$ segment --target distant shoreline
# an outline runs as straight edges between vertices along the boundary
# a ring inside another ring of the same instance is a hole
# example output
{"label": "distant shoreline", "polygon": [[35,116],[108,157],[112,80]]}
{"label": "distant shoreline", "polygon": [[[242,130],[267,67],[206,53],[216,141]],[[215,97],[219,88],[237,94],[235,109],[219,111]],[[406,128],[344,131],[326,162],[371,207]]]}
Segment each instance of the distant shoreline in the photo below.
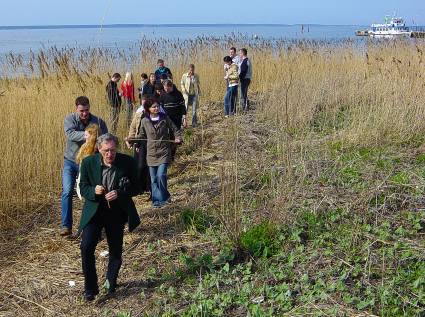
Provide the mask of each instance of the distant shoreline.
{"label": "distant shoreline", "polygon": [[94,25],[42,25],[16,26],[0,26],[0,30],[7,30],[44,29],[70,29],[87,28],[91,29],[96,28],[129,28],[152,27],[227,27],[231,26],[238,27],[250,27],[257,26],[276,27],[305,26],[348,26],[365,27],[362,25],[339,25],[311,24],[269,24],[265,23],[261,24],[253,23],[255,24],[108,24],[102,25],[98,24]]}

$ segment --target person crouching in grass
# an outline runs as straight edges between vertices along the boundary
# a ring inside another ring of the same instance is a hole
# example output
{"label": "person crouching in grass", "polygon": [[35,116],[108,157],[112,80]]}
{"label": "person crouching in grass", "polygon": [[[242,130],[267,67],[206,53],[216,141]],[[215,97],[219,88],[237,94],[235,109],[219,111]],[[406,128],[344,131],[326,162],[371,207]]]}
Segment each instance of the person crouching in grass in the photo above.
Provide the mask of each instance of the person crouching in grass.
{"label": "person crouching in grass", "polygon": [[141,121],[141,125],[139,130],[139,134],[135,137],[142,140],[147,138],[147,154],[146,158],[151,180],[151,187],[152,203],[154,207],[160,207],[172,201],[167,186],[167,169],[172,160],[172,144],[181,144],[181,131],[165,113],[161,112],[159,103],[156,98],[149,98],[144,102],[145,116]]}

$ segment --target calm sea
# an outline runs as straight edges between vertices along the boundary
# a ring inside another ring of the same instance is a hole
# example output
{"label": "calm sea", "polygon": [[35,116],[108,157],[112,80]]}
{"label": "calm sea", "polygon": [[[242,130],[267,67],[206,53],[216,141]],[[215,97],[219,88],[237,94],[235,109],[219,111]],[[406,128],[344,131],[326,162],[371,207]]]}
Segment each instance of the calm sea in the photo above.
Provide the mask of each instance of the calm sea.
{"label": "calm sea", "polygon": [[234,34],[240,34],[250,37],[259,37],[269,39],[302,39],[336,41],[356,38],[354,32],[359,29],[364,29],[366,26],[339,26],[317,25],[115,25],[111,26],[81,26],[27,27],[0,27],[0,56],[10,52],[24,55],[30,51],[36,52],[40,49],[54,46],[58,48],[69,47],[85,48],[90,47],[130,47],[142,38],[187,39],[199,36],[212,36],[217,37],[230,36]]}

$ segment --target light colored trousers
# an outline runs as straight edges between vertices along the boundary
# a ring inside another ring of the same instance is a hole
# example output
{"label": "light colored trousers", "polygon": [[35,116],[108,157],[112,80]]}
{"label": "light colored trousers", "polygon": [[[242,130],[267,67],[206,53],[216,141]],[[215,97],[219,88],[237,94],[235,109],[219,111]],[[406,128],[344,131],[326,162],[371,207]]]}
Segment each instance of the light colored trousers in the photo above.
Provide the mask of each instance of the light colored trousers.
{"label": "light colored trousers", "polygon": [[183,96],[185,101],[186,111],[187,113],[189,109],[189,106],[192,106],[192,125],[194,128],[197,124],[197,117],[198,99],[198,95],[192,95],[184,94]]}

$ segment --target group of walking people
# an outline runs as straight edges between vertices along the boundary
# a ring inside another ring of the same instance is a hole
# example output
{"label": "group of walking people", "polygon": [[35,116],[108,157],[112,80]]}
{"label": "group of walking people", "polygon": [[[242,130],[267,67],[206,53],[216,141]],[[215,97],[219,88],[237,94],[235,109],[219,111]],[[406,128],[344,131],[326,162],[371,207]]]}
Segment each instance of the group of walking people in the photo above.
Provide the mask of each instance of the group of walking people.
{"label": "group of walking people", "polygon": [[[104,228],[109,250],[109,262],[104,286],[109,294],[115,292],[118,274],[122,261],[122,251],[124,226],[127,222],[130,232],[141,223],[132,197],[145,192],[149,192],[153,207],[163,207],[171,202],[171,196],[167,187],[167,169],[174,159],[177,145],[182,143],[182,129],[187,127],[186,112],[192,107],[192,128],[198,125],[197,110],[201,92],[199,76],[195,72],[195,66],[190,64],[187,72],[182,75],[180,82],[181,91],[174,85],[172,71],[159,58],[157,70],[149,74],[141,73],[141,82],[138,88],[139,106],[135,107],[135,83],[131,73],[127,72],[122,82],[118,87],[121,77],[119,73],[113,74],[106,87],[106,93],[110,108],[110,121],[112,133],[109,133],[105,121],[90,112],[90,101],[85,95],[75,99],[75,112],[67,116],[64,121],[66,141],[62,179],[61,214],[61,235],[77,238],[81,235],[81,246],[82,267],[85,280],[84,298],[91,302],[99,292],[95,263],[95,249]],[[234,115],[239,84],[241,93],[241,106],[243,111],[248,110],[247,90],[252,76],[252,66],[246,56],[246,49],[241,49],[238,59],[235,48],[231,48],[230,55],[224,58],[226,88],[224,115]],[[118,140],[115,135],[122,104],[123,97],[127,111],[127,125],[130,131],[125,139],[126,145],[133,150],[133,157],[117,152]],[[72,200],[76,183],[78,197],[85,199],[77,233],[73,234]]]}
{"label": "group of walking people", "polygon": [[[181,117],[184,125],[187,126],[186,121],[186,112],[192,106],[192,126],[196,128],[197,122],[197,114],[199,98],[201,94],[199,77],[195,72],[195,64],[190,64],[186,73],[183,74],[180,83],[181,91],[179,91],[173,80],[173,76],[171,70],[165,66],[164,60],[158,59],[157,64],[158,66],[156,70],[148,75],[142,72],[140,79],[140,85],[137,89],[138,90],[139,108],[143,112],[143,102],[149,97],[157,99],[162,105],[165,110],[169,110],[171,114],[170,117]],[[122,99],[124,99],[127,113],[127,128],[130,126],[136,105],[136,83],[131,72],[127,72],[123,81],[118,85],[121,78],[120,73],[114,73],[106,86],[106,90],[110,107],[110,120],[114,134],[117,130],[119,115],[122,105]]]}

